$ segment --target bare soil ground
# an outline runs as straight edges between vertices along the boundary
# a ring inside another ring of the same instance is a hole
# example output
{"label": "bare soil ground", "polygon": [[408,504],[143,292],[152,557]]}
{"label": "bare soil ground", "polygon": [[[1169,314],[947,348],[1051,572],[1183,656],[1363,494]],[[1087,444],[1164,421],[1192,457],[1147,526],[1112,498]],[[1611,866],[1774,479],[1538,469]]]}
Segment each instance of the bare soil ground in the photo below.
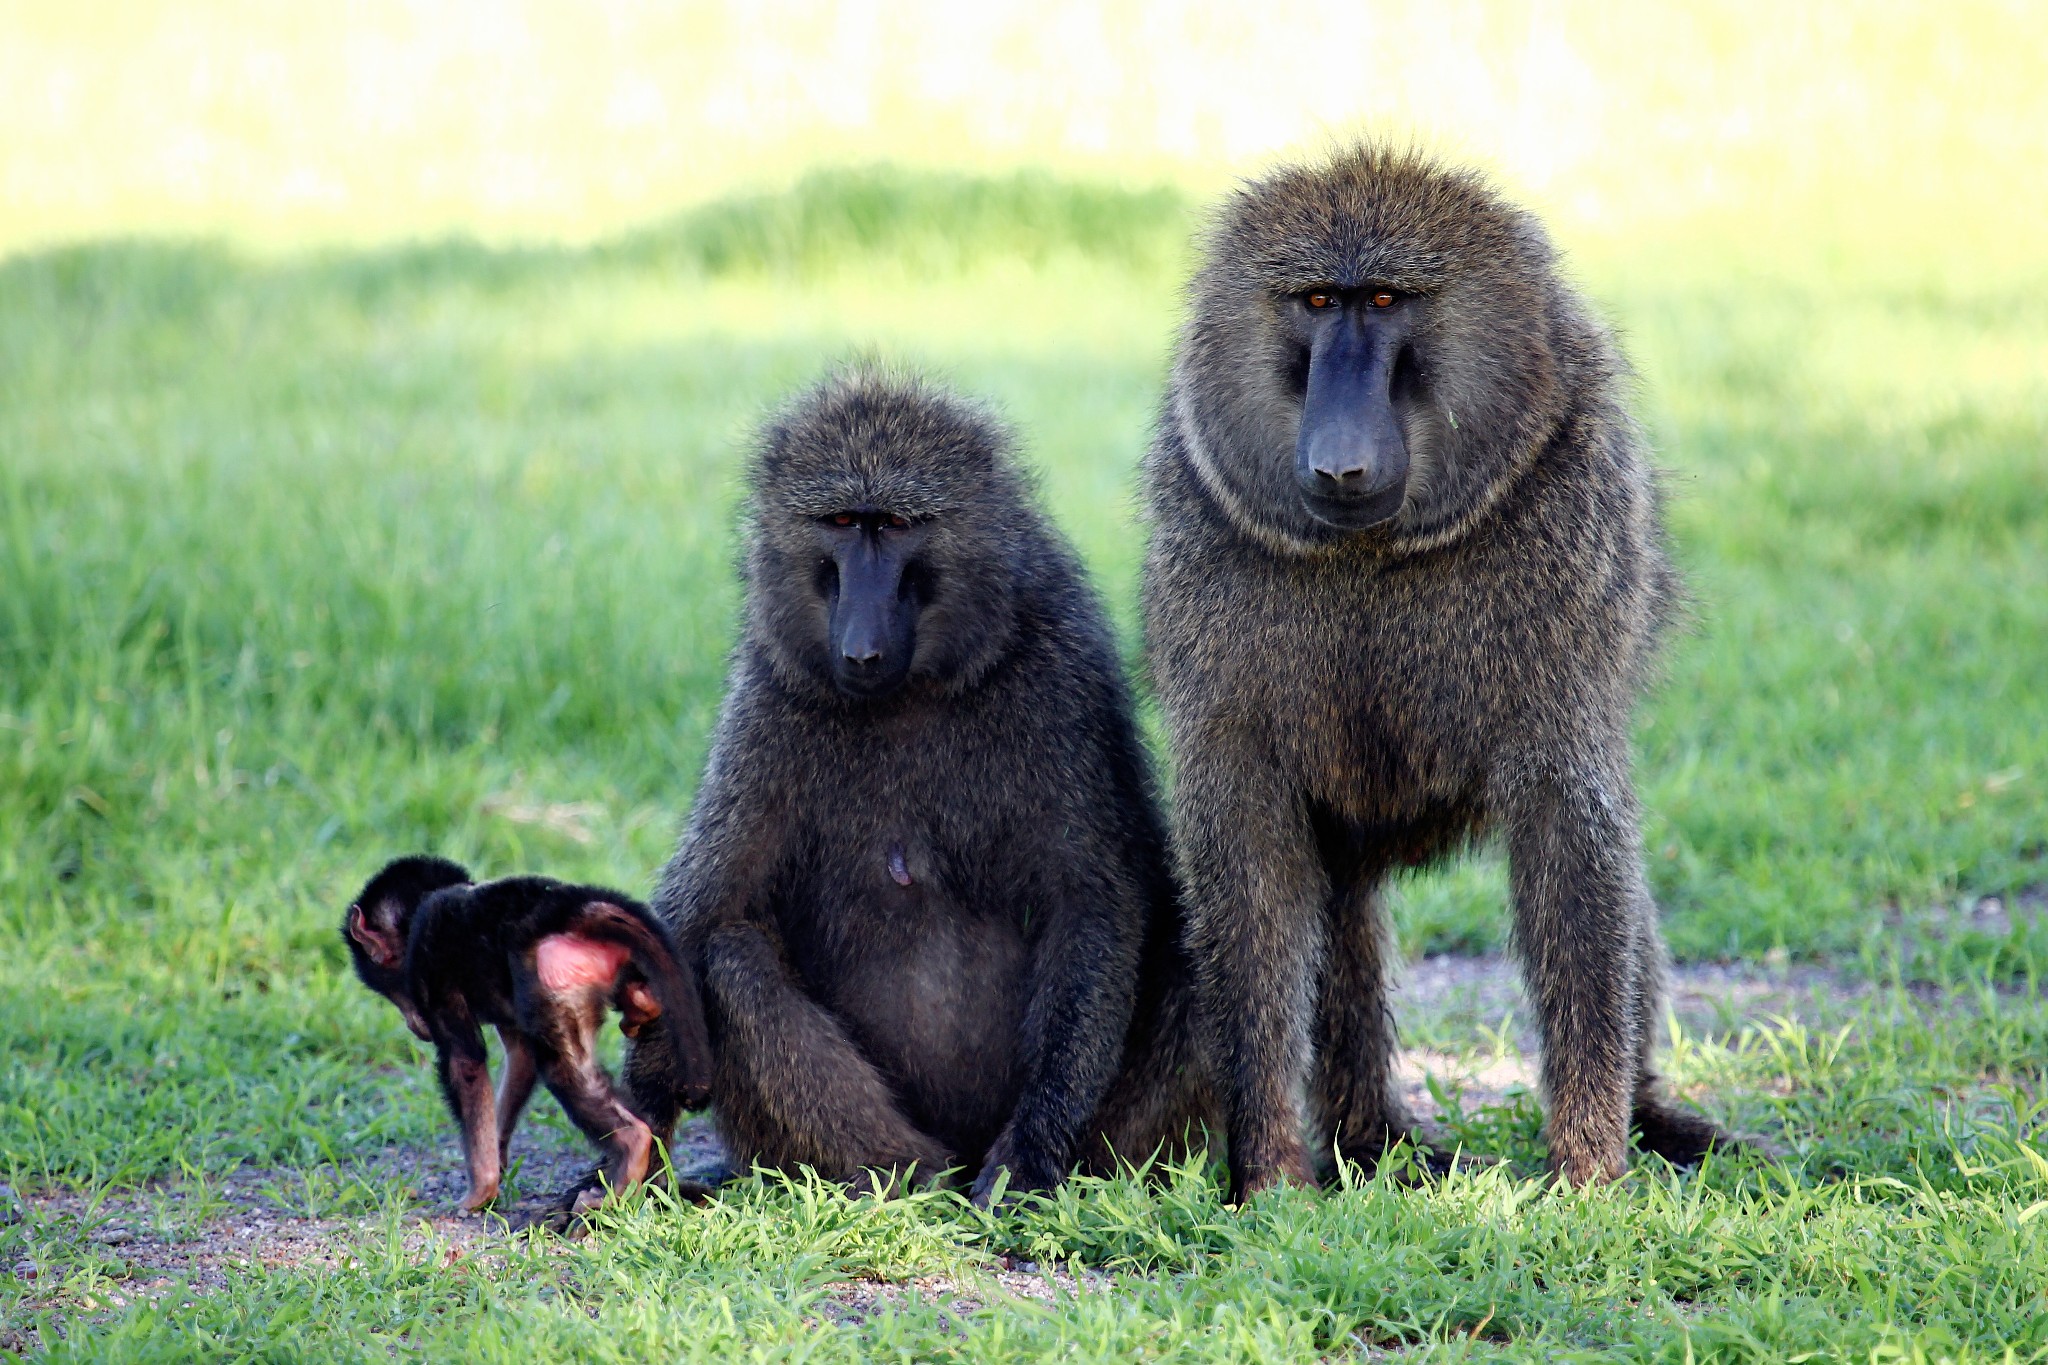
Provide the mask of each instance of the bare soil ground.
{"label": "bare soil ground", "polygon": [[[360,1207],[366,1192],[396,1191],[418,1214],[407,1244],[423,1252],[431,1241],[454,1258],[489,1248],[510,1230],[546,1210],[556,1195],[592,1170],[592,1150],[540,1125],[530,1125],[514,1139],[512,1198],[491,1213],[465,1214],[459,1207],[468,1185],[454,1140],[435,1150],[392,1147],[343,1168],[299,1170],[244,1168],[203,1184],[174,1184],[98,1196],[61,1188],[0,1197],[0,1219],[30,1217],[48,1222],[52,1235],[68,1242],[91,1241],[105,1248],[108,1271],[140,1293],[166,1292],[182,1281],[200,1292],[223,1285],[231,1272],[252,1266],[335,1266],[370,1222],[356,1213],[321,1214],[322,1205]],[[715,1178],[723,1172],[723,1150],[707,1119],[686,1123],[671,1150],[678,1174]],[[33,1278],[37,1267],[26,1263],[7,1268],[20,1277]]]}
{"label": "bare soil ground", "polygon": [[[1396,986],[1394,1009],[1406,1043],[1399,1071],[1411,1109],[1423,1117],[1437,1112],[1427,1086],[1430,1077],[1459,1086],[1466,1109],[1498,1103],[1517,1087],[1534,1088],[1538,1040],[1511,962],[1503,957],[1438,955],[1408,964]],[[1676,965],[1669,971],[1665,1007],[1683,1036],[1698,1040],[1727,1040],[1750,1026],[1783,1018],[1813,1025],[1839,1019],[1877,991],[1868,977],[1822,965],[1767,961]],[[1884,920],[1906,949],[1935,945],[1965,933],[2001,940],[2018,927],[2048,921],[2048,886],[2032,886],[2011,897],[1970,897],[1952,905],[1932,905],[1907,914],[1892,912]],[[1940,1009],[1947,994],[1937,987],[1910,988],[1921,1005]]]}
{"label": "bare soil ground", "polygon": [[[1459,1087],[1467,1109],[1501,1103],[1515,1088],[1535,1088],[1538,1041],[1512,963],[1502,956],[1464,957],[1444,955],[1425,958],[1408,966],[1397,988],[1394,1007],[1407,1043],[1398,1070],[1411,1110],[1424,1117],[1437,1111],[1427,1085],[1431,1078]],[[1871,983],[1825,967],[1705,964],[1677,967],[1670,974],[1666,1005],[1687,1037],[1722,1040],[1738,1034],[1743,1027],[1783,1017],[1815,1022],[1832,1016],[1872,993]]]}
{"label": "bare soil ground", "polygon": [[[902,1305],[913,1299],[944,1305],[947,1311],[963,1316],[982,1310],[981,1288],[964,1286],[944,1276],[927,1276],[899,1284],[857,1279],[832,1288],[824,1300],[823,1316],[837,1326],[858,1326],[870,1317]],[[993,1276],[1001,1291],[1013,1297],[1043,1303],[1113,1288],[1118,1278],[1106,1272],[1085,1269],[1078,1275],[1064,1269],[1006,1258]]]}

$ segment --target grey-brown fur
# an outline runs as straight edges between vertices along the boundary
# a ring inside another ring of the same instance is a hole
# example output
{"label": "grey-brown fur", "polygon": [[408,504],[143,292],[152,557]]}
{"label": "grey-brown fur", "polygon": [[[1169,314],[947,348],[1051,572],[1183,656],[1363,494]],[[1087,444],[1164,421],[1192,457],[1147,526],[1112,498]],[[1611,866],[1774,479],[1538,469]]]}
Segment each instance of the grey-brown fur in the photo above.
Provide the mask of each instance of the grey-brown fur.
{"label": "grey-brown fur", "polygon": [[[1226,203],[1206,242],[1158,436],[1143,469],[1152,530],[1144,592],[1148,650],[1176,757],[1175,840],[1239,1195],[1311,1174],[1333,1149],[1369,1162],[1413,1124],[1390,1083],[1396,1033],[1387,1010],[1380,884],[1392,870],[1430,863],[1489,833],[1503,836],[1510,856],[1515,940],[1542,1035],[1553,1164],[1574,1183],[1621,1174],[1632,1115],[1644,1146],[1685,1162],[1725,1137],[1703,1118],[1664,1099],[1650,1063],[1663,953],[1642,868],[1629,745],[1630,712],[1681,588],[1666,554],[1654,475],[1623,399],[1627,374],[1607,331],[1561,278],[1544,229],[1473,174],[1369,144],[1253,182]],[[1332,305],[1317,285],[1406,321],[1395,381],[1408,480],[1397,513],[1368,529],[1336,529],[1312,516],[1296,489],[1326,487],[1296,462],[1312,374],[1304,332]]]}
{"label": "grey-brown fur", "polygon": [[[860,1180],[865,1170],[962,1168],[984,1200],[1005,1168],[1011,1189],[1050,1188],[1079,1160],[1105,1162],[1108,1148],[1139,1159],[1201,1109],[1199,1080],[1183,1049],[1192,1033],[1165,836],[1111,632],[1074,556],[1039,511],[1001,425],[984,412],[912,381],[859,371],[822,384],[767,423],[750,467],[745,621],[709,759],[687,828],[654,900],[699,970],[715,1052],[712,1109],[734,1161]],[[837,680],[833,518],[858,514],[902,561],[915,606],[915,647],[902,685],[880,697],[848,696]],[[628,1066],[637,1090],[662,1066],[639,1057]]]}

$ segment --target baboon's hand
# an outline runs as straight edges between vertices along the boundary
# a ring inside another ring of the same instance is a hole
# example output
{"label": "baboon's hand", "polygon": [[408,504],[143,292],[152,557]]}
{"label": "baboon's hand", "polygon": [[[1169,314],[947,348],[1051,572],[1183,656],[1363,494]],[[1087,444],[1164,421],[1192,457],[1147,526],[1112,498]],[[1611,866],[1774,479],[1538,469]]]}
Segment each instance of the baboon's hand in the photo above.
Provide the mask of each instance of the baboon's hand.
{"label": "baboon's hand", "polygon": [[1294,1185],[1309,1189],[1319,1188],[1304,1149],[1297,1143],[1291,1151],[1274,1160],[1248,1160],[1236,1167],[1232,1203],[1242,1204],[1267,1190],[1284,1185]]}
{"label": "baboon's hand", "polygon": [[1050,1167],[1049,1163],[1018,1152],[1009,1132],[1005,1132],[991,1148],[970,1191],[970,1199],[977,1208],[988,1208],[996,1199],[997,1186],[1001,1183],[1004,1203],[1019,1195],[1042,1192],[1058,1187],[1065,1172]]}

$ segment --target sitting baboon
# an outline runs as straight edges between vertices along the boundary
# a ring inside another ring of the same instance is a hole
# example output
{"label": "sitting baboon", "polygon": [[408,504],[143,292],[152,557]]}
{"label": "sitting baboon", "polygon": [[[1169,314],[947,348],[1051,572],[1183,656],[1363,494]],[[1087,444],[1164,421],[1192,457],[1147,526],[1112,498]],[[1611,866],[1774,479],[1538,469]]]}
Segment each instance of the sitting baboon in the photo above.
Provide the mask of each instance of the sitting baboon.
{"label": "sitting baboon", "polygon": [[1666,554],[1656,481],[1624,403],[1625,369],[1607,332],[1561,278],[1545,230],[1475,175],[1370,144],[1248,185],[1228,202],[1207,237],[1159,431],[1143,469],[1153,535],[1143,581],[1148,650],[1176,758],[1175,845],[1239,1198],[1284,1178],[1308,1183],[1332,1150],[1369,1163],[1412,1128],[1395,1088],[1380,885],[1392,870],[1432,863],[1490,831],[1504,835],[1511,868],[1514,938],[1541,1034],[1551,1160],[1575,1184],[1622,1174],[1632,1115],[1644,1147],[1685,1163],[1727,1138],[1705,1119],[1664,1099],[1650,1063],[1663,951],[1642,867],[1629,745],[1630,711],[1681,587]]}
{"label": "sitting baboon", "polygon": [[[1075,557],[1037,508],[994,418],[917,383],[862,370],[825,383],[768,422],[750,466],[743,630],[705,771],[686,830],[654,898],[700,976],[714,1055],[712,1109],[733,1161],[860,1181],[914,1166],[921,1178],[960,1166],[984,1203],[1004,1171],[1011,1190],[1054,1187],[1081,1158],[1143,1157],[1201,1109],[1199,1073],[1186,1056],[1179,926],[1163,826],[1111,631]],[[639,1039],[627,1075],[646,1108],[661,1110],[659,1039]]]}

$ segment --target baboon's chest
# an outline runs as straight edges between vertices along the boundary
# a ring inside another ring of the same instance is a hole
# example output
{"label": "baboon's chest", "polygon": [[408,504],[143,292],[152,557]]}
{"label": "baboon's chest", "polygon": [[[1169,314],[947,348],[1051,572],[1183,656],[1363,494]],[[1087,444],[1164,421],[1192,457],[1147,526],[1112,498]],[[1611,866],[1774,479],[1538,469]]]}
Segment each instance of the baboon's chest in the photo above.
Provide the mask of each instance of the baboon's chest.
{"label": "baboon's chest", "polygon": [[872,1058],[902,1081],[927,1071],[950,1073],[961,1067],[985,1066],[1011,1049],[1016,1015],[1007,1005],[1020,992],[1029,954],[1022,934],[1004,907],[980,903],[960,877],[958,852],[913,823],[877,821],[825,850],[804,893],[786,908],[784,937],[794,965],[822,1003],[846,1020]]}
{"label": "baboon's chest", "polygon": [[843,841],[824,861],[810,890],[809,913],[794,903],[785,917],[785,942],[793,964],[814,999],[836,1017],[864,1056],[883,1073],[915,1123],[963,1153],[986,1144],[1015,1098],[1014,1060],[1027,996],[1028,946],[1012,917],[999,908],[976,904],[952,870],[956,855],[913,828],[877,824],[864,837]]}
{"label": "baboon's chest", "polygon": [[1299,620],[1291,663],[1282,656],[1265,670],[1265,710],[1277,748],[1293,761],[1308,792],[1357,819],[1378,823],[1431,819],[1431,812],[1467,803],[1484,776],[1489,749],[1496,743],[1502,697],[1518,685],[1515,663],[1487,647],[1484,637],[1491,624],[1474,616],[1472,604],[1395,582],[1379,592],[1354,592]]}
{"label": "baboon's chest", "polygon": [[899,959],[916,953],[937,927],[951,924],[963,911],[950,853],[919,820],[890,818],[891,811],[874,811],[868,819],[842,819],[836,827],[809,831],[812,856],[783,896],[780,919],[793,955],[807,968],[815,962],[819,979],[838,977],[870,958]]}
{"label": "baboon's chest", "polygon": [[1290,736],[1284,746],[1293,750],[1297,761],[1335,791],[1383,792],[1392,797],[1410,790],[1442,798],[1465,784],[1480,765],[1489,716],[1483,701],[1471,694],[1470,680],[1449,673],[1428,675],[1420,658],[1396,660],[1364,650],[1352,651],[1339,646],[1330,649],[1321,684],[1312,681],[1298,689],[1291,706],[1273,711],[1273,726]]}

